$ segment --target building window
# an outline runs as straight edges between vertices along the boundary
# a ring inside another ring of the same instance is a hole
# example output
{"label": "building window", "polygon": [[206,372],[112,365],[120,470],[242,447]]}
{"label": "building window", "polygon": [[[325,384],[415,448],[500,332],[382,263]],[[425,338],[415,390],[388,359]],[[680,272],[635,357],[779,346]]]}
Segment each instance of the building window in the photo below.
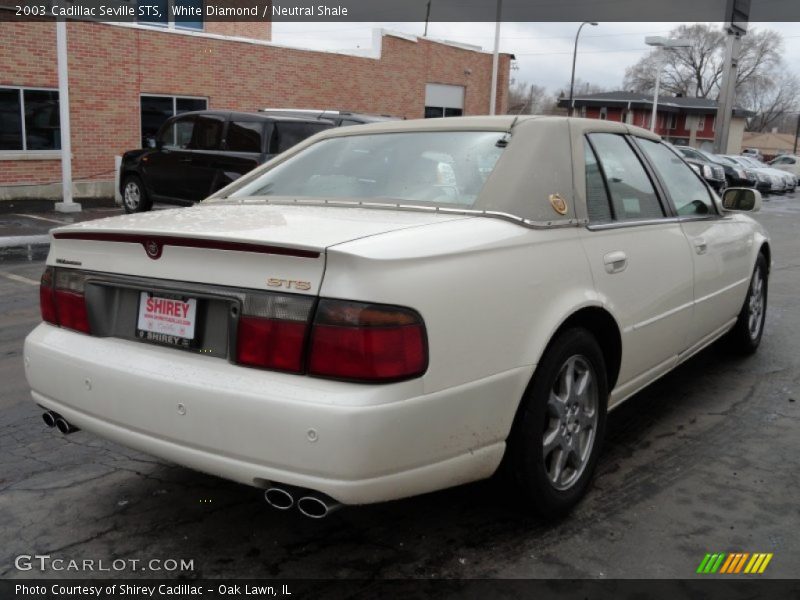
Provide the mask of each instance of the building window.
{"label": "building window", "polygon": [[586,118],[587,114],[587,109],[585,105],[580,107],[580,117],[585,118]]}
{"label": "building window", "polygon": [[59,94],[57,90],[48,89],[18,88],[0,88],[0,151],[61,150],[59,103]]}
{"label": "building window", "polygon": [[701,115],[698,117],[697,126],[697,131],[704,131],[705,129],[705,115]]}
{"label": "building window", "polygon": [[607,107],[601,107],[599,113],[599,119],[602,120],[607,120],[608,116],[608,112]]}
{"label": "building window", "polygon": [[163,27],[196,30],[204,30],[203,20],[204,0],[132,0],[137,5],[137,23]]}
{"label": "building window", "polygon": [[666,127],[668,130],[672,130],[676,129],[677,121],[677,115],[673,113],[674,114],[668,114],[666,118],[666,123],[667,121]]}
{"label": "building window", "polygon": [[425,118],[430,118],[460,116],[463,114],[464,100],[464,87],[455,85],[433,84],[426,84],[425,101]]}
{"label": "building window", "polygon": [[149,139],[154,139],[163,123],[168,119],[173,116],[187,112],[207,109],[208,102],[206,98],[179,97],[175,96],[141,95],[140,103],[142,147],[147,147]]}

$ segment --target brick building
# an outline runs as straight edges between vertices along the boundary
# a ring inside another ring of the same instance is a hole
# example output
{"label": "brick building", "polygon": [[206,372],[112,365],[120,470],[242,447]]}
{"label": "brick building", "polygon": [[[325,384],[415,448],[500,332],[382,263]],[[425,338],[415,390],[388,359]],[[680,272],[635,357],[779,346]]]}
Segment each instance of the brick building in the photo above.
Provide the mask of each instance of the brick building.
{"label": "brick building", "polygon": [[[688,97],[659,96],[655,132],[670,142],[710,150],[715,136],[717,103],[711,99]],[[616,91],[585,95],[574,98],[575,116],[623,122],[644,128],[649,129],[652,115],[653,98],[652,94]],[[753,116],[752,112],[735,107],[731,124],[727,153],[737,154],[741,151],[742,139],[747,117]],[[568,108],[568,98],[559,98],[559,107]]]}
{"label": "brick building", "polygon": [[[416,118],[439,114],[485,114],[489,112],[492,55],[477,48],[377,30],[371,51],[347,53],[309,51],[279,46],[270,42],[270,24],[256,23],[123,24],[68,21],[67,38],[73,176],[76,197],[112,195],[114,156],[142,145],[142,138],[172,114],[205,108],[253,111],[266,106],[339,109]],[[0,18],[0,159],[0,200],[16,198],[58,198],[61,192],[60,140],[55,22],[11,22]],[[506,112],[510,56],[500,55],[497,113]],[[454,106],[438,106],[440,98]]]}

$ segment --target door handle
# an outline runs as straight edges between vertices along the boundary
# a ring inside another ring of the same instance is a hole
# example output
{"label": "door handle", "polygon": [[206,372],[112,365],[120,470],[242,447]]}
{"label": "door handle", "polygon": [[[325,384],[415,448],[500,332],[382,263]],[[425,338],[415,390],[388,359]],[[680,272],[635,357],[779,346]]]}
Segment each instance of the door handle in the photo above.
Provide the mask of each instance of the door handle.
{"label": "door handle", "polygon": [[182,158],[178,160],[180,161],[178,162],[184,163],[188,163],[192,161],[192,158]]}
{"label": "door handle", "polygon": [[696,238],[694,242],[695,249],[697,254],[701,255],[706,253],[707,249],[707,245],[706,241],[702,238]]}
{"label": "door handle", "polygon": [[627,255],[622,251],[617,251],[605,254],[603,258],[606,272],[610,274],[622,272],[627,268]]}

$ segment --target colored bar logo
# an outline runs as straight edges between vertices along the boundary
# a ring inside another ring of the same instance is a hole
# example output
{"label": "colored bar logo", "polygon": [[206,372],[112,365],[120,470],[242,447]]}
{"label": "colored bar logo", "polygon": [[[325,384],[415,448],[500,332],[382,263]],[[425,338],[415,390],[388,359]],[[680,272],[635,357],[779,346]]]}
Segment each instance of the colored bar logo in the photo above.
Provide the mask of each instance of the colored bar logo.
{"label": "colored bar logo", "polygon": [[773,557],[773,553],[741,553],[707,553],[697,568],[696,573],[701,574],[762,574]]}

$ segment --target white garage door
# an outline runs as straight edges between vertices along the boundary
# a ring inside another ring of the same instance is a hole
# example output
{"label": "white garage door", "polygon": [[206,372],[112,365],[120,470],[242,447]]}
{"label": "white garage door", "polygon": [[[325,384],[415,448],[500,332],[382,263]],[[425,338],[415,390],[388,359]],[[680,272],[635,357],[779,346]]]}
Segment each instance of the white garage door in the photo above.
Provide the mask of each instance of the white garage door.
{"label": "white garage door", "polygon": [[463,86],[430,83],[426,84],[425,103],[425,118],[458,116],[463,115],[465,89]]}

